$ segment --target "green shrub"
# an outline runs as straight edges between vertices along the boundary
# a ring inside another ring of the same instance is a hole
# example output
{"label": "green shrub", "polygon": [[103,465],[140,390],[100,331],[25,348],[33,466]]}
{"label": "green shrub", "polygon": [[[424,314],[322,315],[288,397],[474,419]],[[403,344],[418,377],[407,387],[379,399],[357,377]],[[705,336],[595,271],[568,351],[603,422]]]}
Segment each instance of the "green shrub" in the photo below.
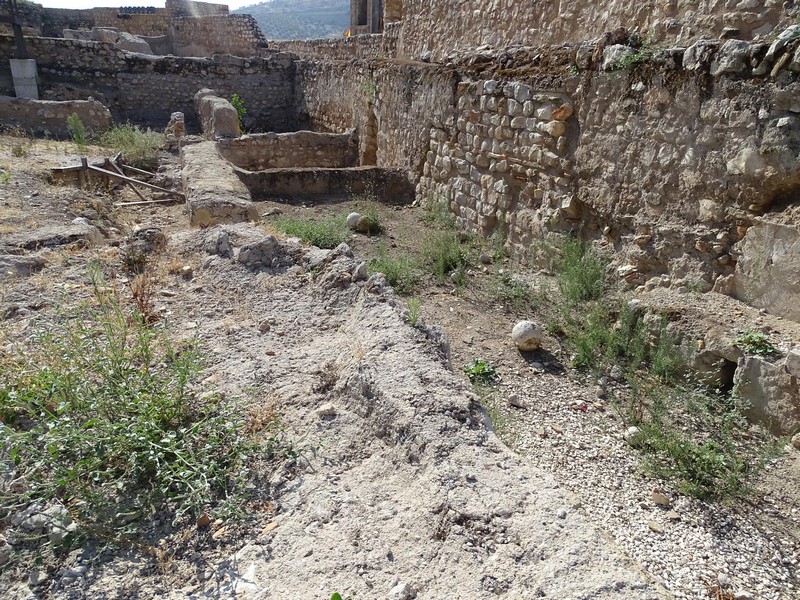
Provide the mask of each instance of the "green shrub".
{"label": "green shrub", "polygon": [[80,152],[84,152],[87,146],[89,137],[88,132],[84,124],[80,118],[76,113],[73,113],[67,117],[67,128],[72,138],[73,142],[77,145]]}
{"label": "green shrub", "polygon": [[26,479],[26,491],[0,491],[0,504],[6,512],[38,500],[59,500],[82,527],[115,537],[134,528],[132,522],[166,510],[178,520],[182,515],[197,516],[201,511],[243,498],[235,480],[247,472],[258,451],[253,438],[243,433],[244,420],[236,407],[218,397],[199,400],[190,386],[201,369],[200,350],[194,341],[178,348],[168,340],[163,330],[149,327],[139,313],[124,309],[96,274],[94,303],[72,312],[48,332],[40,332],[34,343],[18,356],[0,355],[0,436],[4,441],[4,455]]}
{"label": "green shrub", "polygon": [[745,331],[734,340],[734,344],[742,350],[745,354],[766,357],[774,356],[780,353],[775,347],[769,340],[768,336],[764,332],[750,331]]}
{"label": "green shrub", "polygon": [[[748,405],[739,399],[711,393],[697,386],[681,385],[665,387],[640,382],[634,382],[634,404],[627,406],[626,417],[639,428],[635,444],[644,454],[644,470],[652,476],[672,481],[681,492],[703,499],[728,499],[740,496],[747,492],[748,483],[764,464],[772,450],[766,436],[753,432],[743,415]],[[746,439],[751,448],[749,453],[743,450]]]}
{"label": "green shrub", "polygon": [[447,200],[442,198],[435,198],[429,202],[425,208],[423,220],[427,223],[438,227],[442,229],[454,229],[456,224],[456,218],[454,214],[450,212]]}
{"label": "green shrub", "polygon": [[373,206],[362,211],[361,214],[366,224],[366,233],[369,235],[378,235],[384,232],[384,228],[377,211]]}
{"label": "green shrub", "polygon": [[490,284],[489,291],[489,300],[504,307],[505,309],[514,313],[524,313],[528,312],[535,307],[536,302],[532,288],[523,282],[517,279],[508,271],[504,271],[494,276]]}
{"label": "green shrub", "polygon": [[489,384],[495,381],[498,377],[496,369],[492,364],[480,359],[476,359],[463,366],[463,370],[468,377],[471,383],[476,384]]}
{"label": "green shrub", "polygon": [[404,254],[389,254],[385,244],[381,244],[378,250],[378,255],[370,261],[369,266],[372,271],[383,273],[389,284],[398,292],[402,294],[409,294],[415,289],[421,279],[418,262],[414,257]]}
{"label": "green shrub", "polygon": [[657,330],[652,331],[644,321],[641,314],[633,309],[624,301],[616,312],[613,305],[598,302],[582,306],[580,310],[565,315],[562,322],[567,338],[567,344],[573,353],[572,365],[577,368],[587,369],[598,373],[613,365],[620,365],[629,375],[645,368],[654,376],[664,381],[672,380],[684,370],[687,357],[686,349],[679,345],[677,337],[669,332],[666,319],[662,319]]}
{"label": "green shrub", "polygon": [[241,130],[244,131],[244,117],[248,112],[241,97],[237,93],[233,93],[230,101],[237,113]]}
{"label": "green shrub", "polygon": [[421,317],[421,301],[417,298],[411,298],[408,303],[409,321],[412,326],[416,326],[419,321]]}
{"label": "green shrub", "polygon": [[468,263],[466,254],[462,249],[458,233],[451,231],[444,231],[429,237],[423,242],[422,253],[425,261],[434,276],[442,283],[451,272],[458,272],[460,283],[464,281],[464,270]]}
{"label": "green shrub", "polygon": [[101,146],[121,152],[125,163],[138,168],[148,170],[155,170],[158,165],[158,152],[164,143],[164,135],[149,129],[143,130],[136,126],[129,124],[124,125],[114,126],[102,135],[99,140]]}
{"label": "green shrub", "polygon": [[605,294],[607,260],[599,255],[589,246],[580,240],[573,238],[568,238],[561,248],[561,259],[557,266],[557,283],[562,296],[569,302],[576,303],[600,299]]}
{"label": "green shrub", "polygon": [[343,218],[330,217],[320,221],[313,221],[291,217],[284,217],[277,220],[276,224],[286,234],[298,237],[307,243],[325,249],[332,249],[349,239],[350,233]]}

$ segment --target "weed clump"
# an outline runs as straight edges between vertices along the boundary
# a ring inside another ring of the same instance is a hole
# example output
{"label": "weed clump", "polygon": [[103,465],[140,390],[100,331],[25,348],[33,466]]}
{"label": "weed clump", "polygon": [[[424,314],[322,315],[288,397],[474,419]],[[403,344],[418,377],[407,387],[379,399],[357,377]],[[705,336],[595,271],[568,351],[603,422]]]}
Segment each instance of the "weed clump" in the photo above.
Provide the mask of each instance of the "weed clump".
{"label": "weed clump", "polygon": [[233,93],[230,101],[237,113],[239,121],[240,129],[244,132],[244,117],[248,112],[246,108],[243,100],[237,93]]}
{"label": "weed clump", "polygon": [[398,292],[402,294],[408,294],[412,293],[421,280],[418,262],[414,257],[406,254],[400,254],[396,255],[390,254],[385,244],[380,244],[378,251],[378,256],[372,259],[369,264],[371,270],[382,273],[390,285]]}
{"label": "weed clump", "polygon": [[36,344],[18,355],[0,355],[0,432],[12,477],[24,477],[25,487],[0,491],[0,511],[6,514],[36,501],[59,501],[85,532],[117,540],[135,530],[135,522],[163,510],[178,520],[184,516],[195,517],[209,507],[221,508],[244,498],[236,482],[248,471],[259,450],[252,438],[242,434],[245,422],[236,408],[217,395],[200,400],[193,391],[192,383],[202,366],[200,350],[195,340],[176,345],[169,341],[163,329],[150,327],[139,311],[125,309],[97,274],[93,274],[94,298],[92,304],[68,315],[52,329],[38,333]]}
{"label": "weed clump", "polygon": [[562,246],[561,259],[557,267],[557,279],[558,287],[565,300],[574,304],[600,299],[606,290],[606,270],[608,261],[584,242],[574,238],[568,238]]}
{"label": "weed clump", "polygon": [[276,221],[277,227],[287,234],[298,237],[308,244],[324,249],[334,249],[349,238],[350,232],[341,218],[328,218],[321,221],[313,221],[292,217],[283,217]]}
{"label": "weed clump", "polygon": [[766,333],[754,331],[745,331],[734,340],[734,344],[747,354],[765,357],[770,357],[779,354],[778,350],[774,347]]}
{"label": "weed clump", "polygon": [[456,272],[458,283],[463,284],[465,271],[468,261],[467,255],[462,248],[458,234],[453,231],[445,231],[428,237],[423,243],[422,252],[425,263],[439,282],[443,282],[451,272]]}
{"label": "weed clump", "polygon": [[89,134],[84,123],[76,113],[73,113],[67,117],[67,128],[72,138],[73,142],[77,145],[79,152],[85,152],[89,138]]}
{"label": "weed clump", "polygon": [[760,439],[761,457],[758,450],[744,451],[741,441],[754,435],[743,415],[749,404],[735,396],[725,396],[710,392],[699,386],[684,382],[669,387],[655,386],[645,381],[634,381],[634,392],[623,408],[626,418],[640,429],[635,443],[644,455],[643,468],[651,476],[671,480],[682,493],[703,499],[726,499],[740,496],[747,492],[749,478],[763,463],[772,448],[764,439]]}
{"label": "weed clump", "polygon": [[[571,366],[602,378],[616,370],[626,385],[611,394],[623,420],[637,428],[634,446],[641,451],[643,468],[650,475],[672,481],[683,493],[706,499],[728,499],[746,493],[748,481],[764,461],[770,446],[749,428],[743,415],[748,406],[734,394],[726,396],[685,379],[689,352],[664,315],[651,314],[613,293],[607,279],[607,259],[579,240],[568,238],[560,248],[560,259],[552,260],[558,290],[549,304],[548,329],[562,339],[571,356]],[[768,355],[775,351],[764,335],[747,332],[735,341],[746,353]],[[545,258],[556,254],[545,248]]]}
{"label": "weed clump", "polygon": [[498,374],[496,368],[490,363],[481,359],[476,359],[463,366],[463,370],[472,384],[478,384],[487,385],[493,382],[498,378]]}
{"label": "weed clump", "polygon": [[104,147],[113,149],[122,152],[125,163],[141,169],[152,170],[158,166],[158,152],[164,143],[164,135],[150,129],[142,130],[137,125],[126,124],[113,127],[99,137],[99,143]]}

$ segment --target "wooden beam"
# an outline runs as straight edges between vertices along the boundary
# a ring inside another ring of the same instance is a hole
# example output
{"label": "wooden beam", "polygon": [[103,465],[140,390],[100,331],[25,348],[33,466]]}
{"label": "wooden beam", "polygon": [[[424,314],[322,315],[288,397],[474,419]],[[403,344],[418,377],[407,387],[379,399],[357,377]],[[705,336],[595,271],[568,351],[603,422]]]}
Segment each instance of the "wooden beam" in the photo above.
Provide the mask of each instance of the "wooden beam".
{"label": "wooden beam", "polygon": [[156,174],[143,170],[124,164],[120,164],[122,169],[142,175],[150,177],[154,177]]}
{"label": "wooden beam", "polygon": [[146,205],[178,202],[182,200],[179,198],[170,198],[168,199],[149,200],[140,202],[122,202],[113,204],[116,207],[125,207]]}
{"label": "wooden beam", "polygon": [[117,179],[157,191],[182,198],[184,197],[183,193],[165,189],[152,184],[127,177],[102,168],[97,167],[93,165],[88,165],[88,170],[92,172],[96,172],[109,177]]}
{"label": "wooden beam", "polygon": [[[138,189],[129,181],[125,181],[125,184],[132,189],[139,198],[144,202],[148,201]],[[119,168],[112,160],[108,159],[106,162],[107,167],[114,170],[120,175],[125,176]]]}

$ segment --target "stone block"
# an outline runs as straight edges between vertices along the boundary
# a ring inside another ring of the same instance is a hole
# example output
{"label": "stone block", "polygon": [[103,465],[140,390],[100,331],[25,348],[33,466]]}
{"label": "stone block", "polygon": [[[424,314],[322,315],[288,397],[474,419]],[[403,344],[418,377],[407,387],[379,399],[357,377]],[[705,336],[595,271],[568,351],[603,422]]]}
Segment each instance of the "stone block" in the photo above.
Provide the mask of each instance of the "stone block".
{"label": "stone block", "polygon": [[735,294],[737,298],[759,308],[763,308],[772,314],[796,321],[800,321],[800,279],[797,275],[800,271],[800,227],[767,222],[762,220],[748,229],[744,238],[737,246],[737,250],[740,255],[736,265],[735,278]]}

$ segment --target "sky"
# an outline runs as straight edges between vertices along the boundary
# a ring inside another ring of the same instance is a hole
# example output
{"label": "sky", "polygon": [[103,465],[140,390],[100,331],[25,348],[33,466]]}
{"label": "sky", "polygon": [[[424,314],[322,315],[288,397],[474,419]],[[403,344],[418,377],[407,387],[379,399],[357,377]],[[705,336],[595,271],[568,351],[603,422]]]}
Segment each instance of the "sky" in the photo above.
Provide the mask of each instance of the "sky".
{"label": "sky", "polygon": [[[164,7],[164,0],[123,0],[125,1],[116,0],[33,0],[37,3],[49,8],[62,8],[79,9],[97,7],[141,6]],[[231,10],[245,6],[249,6],[260,2],[263,0],[214,0],[214,3],[227,4]]]}

